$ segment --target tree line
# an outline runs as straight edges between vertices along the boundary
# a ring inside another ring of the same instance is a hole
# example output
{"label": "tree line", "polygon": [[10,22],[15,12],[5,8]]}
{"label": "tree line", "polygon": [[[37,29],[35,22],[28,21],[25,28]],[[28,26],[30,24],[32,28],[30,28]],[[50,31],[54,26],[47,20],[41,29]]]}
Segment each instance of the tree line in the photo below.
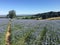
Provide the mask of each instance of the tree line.
{"label": "tree line", "polygon": [[52,11],[44,13],[39,14],[41,13],[34,15],[36,18],[42,17],[42,19],[44,19],[54,17],[59,17],[60,16],[60,12],[57,12]]}

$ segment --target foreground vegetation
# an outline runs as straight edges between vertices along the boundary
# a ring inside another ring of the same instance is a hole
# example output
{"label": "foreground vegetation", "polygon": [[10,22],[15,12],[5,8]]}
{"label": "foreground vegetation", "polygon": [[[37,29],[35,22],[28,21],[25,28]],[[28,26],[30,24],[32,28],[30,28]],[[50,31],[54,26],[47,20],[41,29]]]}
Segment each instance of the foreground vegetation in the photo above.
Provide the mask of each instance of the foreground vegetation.
{"label": "foreground vegetation", "polygon": [[[51,20],[49,21],[49,20],[17,20],[17,19],[13,19],[11,20],[11,30],[10,30],[10,38],[9,39],[10,41],[9,42],[10,42],[10,45],[60,45],[60,20]],[[5,22],[3,20],[2,23],[0,24],[0,26],[2,26],[2,27],[0,27],[0,29],[3,29],[3,30],[0,30],[0,45],[5,45],[6,44],[6,40],[5,39],[6,38],[6,35],[7,33],[6,32],[7,32],[7,25],[9,21],[7,22],[7,20],[5,20]],[[2,23],[5,24],[5,26],[4,25],[2,25]],[[4,23],[3,22],[4,22]],[[6,23],[5,23],[6,22]],[[8,39],[8,38],[7,38]]]}
{"label": "foreground vegetation", "polygon": [[[15,45],[20,45],[18,44],[23,45],[59,45],[60,43],[60,39],[59,35],[60,36],[59,34],[60,30],[59,32],[60,28],[59,25],[60,27],[59,23],[60,21],[50,21],[44,20],[46,21],[41,21],[33,20],[35,21],[31,20],[33,22],[31,22],[27,20],[21,20],[23,21],[18,20],[14,20],[14,22],[12,22],[12,33],[11,31],[12,37],[11,41],[12,43],[10,44]],[[18,22],[18,23],[17,24],[17,22]],[[33,23],[34,22],[36,23]]]}
{"label": "foreground vegetation", "polygon": [[0,18],[0,45],[5,45],[5,37],[6,35],[5,36],[7,29],[8,20],[1,20]]}

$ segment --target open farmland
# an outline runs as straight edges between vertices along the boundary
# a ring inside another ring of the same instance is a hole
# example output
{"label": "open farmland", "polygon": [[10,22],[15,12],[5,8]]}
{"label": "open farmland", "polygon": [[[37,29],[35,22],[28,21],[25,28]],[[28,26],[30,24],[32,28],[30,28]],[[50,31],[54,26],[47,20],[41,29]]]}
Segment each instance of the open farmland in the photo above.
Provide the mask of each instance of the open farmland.
{"label": "open farmland", "polygon": [[49,20],[51,21],[47,20],[12,20],[12,28],[11,26],[12,30],[12,33],[11,31],[12,37],[11,42],[13,43],[10,45],[59,45],[60,43],[60,20]]}
{"label": "open farmland", "polygon": [[7,27],[9,20],[5,19],[0,19],[0,45],[5,45],[5,34],[7,30]]}
{"label": "open farmland", "polygon": [[[11,40],[10,38],[11,45],[60,45],[60,20],[22,20],[12,19],[11,22]],[[5,35],[7,31],[7,27],[9,20],[10,19],[0,19],[0,45],[5,45]]]}

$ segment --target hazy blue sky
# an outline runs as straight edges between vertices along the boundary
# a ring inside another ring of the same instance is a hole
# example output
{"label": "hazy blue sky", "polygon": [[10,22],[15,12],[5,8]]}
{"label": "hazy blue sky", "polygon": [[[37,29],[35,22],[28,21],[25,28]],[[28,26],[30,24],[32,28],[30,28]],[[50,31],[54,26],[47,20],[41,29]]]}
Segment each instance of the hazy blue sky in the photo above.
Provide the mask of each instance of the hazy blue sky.
{"label": "hazy blue sky", "polygon": [[9,10],[15,10],[17,14],[33,14],[45,12],[52,11],[60,11],[60,0],[0,0],[0,15],[3,14],[7,14]]}

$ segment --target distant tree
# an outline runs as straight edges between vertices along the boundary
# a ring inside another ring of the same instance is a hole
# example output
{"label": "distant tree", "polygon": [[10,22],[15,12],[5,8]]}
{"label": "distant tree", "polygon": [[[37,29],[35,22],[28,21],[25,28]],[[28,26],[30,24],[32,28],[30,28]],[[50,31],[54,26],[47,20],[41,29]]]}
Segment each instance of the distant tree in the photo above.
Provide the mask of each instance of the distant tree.
{"label": "distant tree", "polygon": [[60,16],[60,11],[56,13],[58,13],[58,16]]}
{"label": "distant tree", "polygon": [[8,18],[12,18],[11,19],[16,17],[16,13],[15,10],[10,10],[7,16]]}
{"label": "distant tree", "polygon": [[8,18],[8,15],[5,17]]}
{"label": "distant tree", "polygon": [[46,15],[42,15],[42,19],[46,19]]}

